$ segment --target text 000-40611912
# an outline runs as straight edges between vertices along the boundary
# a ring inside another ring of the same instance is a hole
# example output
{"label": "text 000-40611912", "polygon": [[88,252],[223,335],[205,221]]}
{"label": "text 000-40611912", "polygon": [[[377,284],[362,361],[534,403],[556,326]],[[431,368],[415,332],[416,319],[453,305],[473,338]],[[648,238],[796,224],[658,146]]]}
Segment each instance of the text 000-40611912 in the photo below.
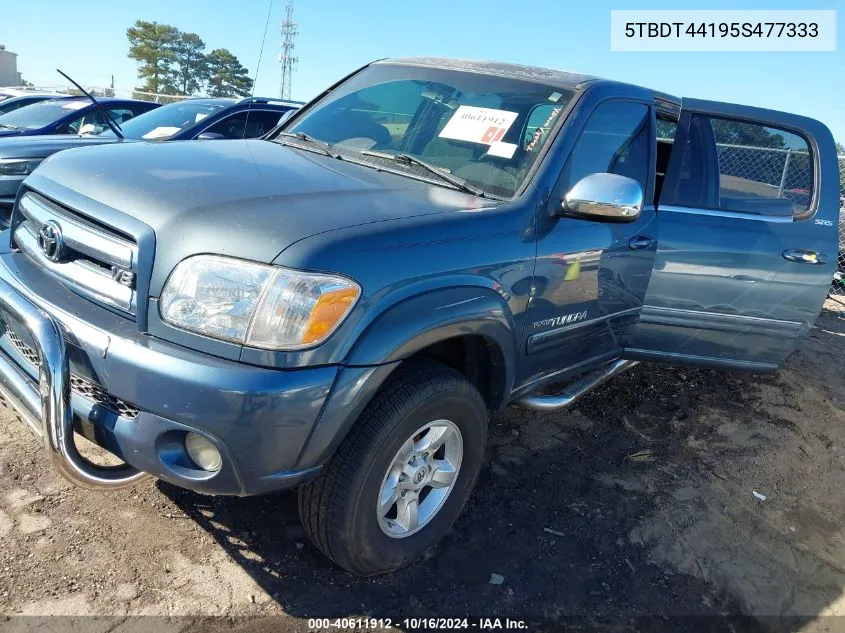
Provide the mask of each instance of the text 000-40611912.
{"label": "text 000-40611912", "polygon": [[832,10],[613,10],[611,14],[611,51],[716,51],[755,52],[772,51],[836,51],[836,11]]}

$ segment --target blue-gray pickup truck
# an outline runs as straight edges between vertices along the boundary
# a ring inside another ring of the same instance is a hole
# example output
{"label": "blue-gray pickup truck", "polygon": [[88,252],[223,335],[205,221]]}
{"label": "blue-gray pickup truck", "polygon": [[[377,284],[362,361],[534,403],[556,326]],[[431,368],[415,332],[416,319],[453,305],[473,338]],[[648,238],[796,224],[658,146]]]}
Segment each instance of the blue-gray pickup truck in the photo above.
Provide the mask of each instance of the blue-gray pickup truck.
{"label": "blue-gray pickup truck", "polygon": [[[807,334],[821,308],[836,266],[839,175],[833,139],[825,125],[800,116],[745,106],[677,98],[637,86],[559,71],[505,64],[421,58],[373,62],[332,86],[263,140],[123,144],[73,149],[50,156],[22,183],[0,256],[0,393],[42,439],[53,468],[77,485],[106,490],[134,484],[147,475],[209,494],[250,495],[298,486],[301,519],[315,545],[339,565],[360,575],[387,572],[419,559],[448,531],[467,501],[483,463],[488,414],[511,404],[539,410],[558,410],[613,375],[641,360],[760,372],[774,372]],[[109,466],[79,447],[91,439],[123,462]]]}

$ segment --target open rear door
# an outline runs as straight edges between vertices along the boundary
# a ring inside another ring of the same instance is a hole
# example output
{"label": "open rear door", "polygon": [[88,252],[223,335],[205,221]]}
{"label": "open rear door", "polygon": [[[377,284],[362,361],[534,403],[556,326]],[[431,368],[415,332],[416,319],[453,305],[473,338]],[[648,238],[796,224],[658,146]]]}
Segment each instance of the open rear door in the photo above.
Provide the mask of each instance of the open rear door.
{"label": "open rear door", "polygon": [[625,358],[674,362],[759,371],[774,371],[805,336],[818,315],[829,288],[836,264],[839,197],[839,175],[833,138],[826,127],[815,120],[780,112],[728,104],[685,99],[658,205],[658,243],[656,256],[640,319],[625,350]]}

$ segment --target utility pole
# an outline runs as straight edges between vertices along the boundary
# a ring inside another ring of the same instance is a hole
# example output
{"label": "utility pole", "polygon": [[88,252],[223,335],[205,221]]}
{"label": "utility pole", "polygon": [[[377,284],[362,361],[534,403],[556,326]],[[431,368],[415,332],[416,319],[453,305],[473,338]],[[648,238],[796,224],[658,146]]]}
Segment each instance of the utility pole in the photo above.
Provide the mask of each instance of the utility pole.
{"label": "utility pole", "polygon": [[281,37],[281,53],[279,56],[279,61],[281,65],[281,72],[280,95],[282,99],[291,99],[291,87],[293,70],[299,60],[294,55],[295,44],[294,40],[298,32],[298,23],[292,19],[293,13],[293,0],[288,0],[285,9],[285,19],[280,23]]}

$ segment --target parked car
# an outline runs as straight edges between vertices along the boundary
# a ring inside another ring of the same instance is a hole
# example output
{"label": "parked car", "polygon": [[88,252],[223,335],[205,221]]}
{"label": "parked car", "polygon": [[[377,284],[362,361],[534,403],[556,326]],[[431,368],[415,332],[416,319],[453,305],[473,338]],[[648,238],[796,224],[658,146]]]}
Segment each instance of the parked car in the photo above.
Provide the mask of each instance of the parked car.
{"label": "parked car", "polygon": [[[300,103],[258,98],[252,98],[236,101],[229,99],[192,99],[160,107],[121,123],[121,132],[127,141],[156,141],[234,138],[253,138],[264,135],[275,127],[283,114],[299,107]],[[120,140],[108,129],[94,135],[62,134],[0,138],[0,228],[7,228],[13,204],[21,183],[47,157],[59,151],[76,147],[109,144]]]}
{"label": "parked car", "polygon": [[[187,143],[130,143],[60,152],[25,180],[0,259],[0,306],[6,334],[0,338],[0,391],[42,438],[54,469],[77,485],[106,490],[134,484],[148,473],[179,486],[211,494],[251,495],[300,485],[299,509],[306,532],[327,556],[355,574],[377,574],[411,563],[431,549],[450,528],[464,506],[482,467],[489,414],[510,404],[541,410],[560,410],[599,383],[642,360],[773,373],[807,333],[820,311],[835,265],[839,181],[833,140],[826,126],[805,117],[738,105],[677,98],[632,85],[540,68],[425,58],[373,62],[303,107],[263,141]],[[739,125],[750,138],[773,135],[792,148],[813,147],[805,186],[815,191],[805,205],[778,195],[778,187],[734,175],[723,183],[716,146]],[[106,468],[78,454],[73,431],[87,435],[126,462]],[[657,144],[655,118],[678,132]],[[560,392],[548,393],[551,384],[570,383]]]}
{"label": "parked car", "polygon": [[67,95],[63,95],[56,93],[31,93],[18,96],[11,96],[7,98],[0,98],[0,115],[2,115],[32,104],[53,99],[64,99],[71,98]]}
{"label": "parked car", "polygon": [[[300,108],[302,103],[257,97],[249,97],[237,101],[223,98],[196,98],[164,106],[157,111],[123,126],[122,132],[126,138],[137,140],[197,140],[257,138],[271,131],[278,124],[282,114]],[[112,131],[106,131],[102,136],[113,136]]]}
{"label": "parked car", "polygon": [[[26,136],[60,134],[98,133],[108,128],[99,110],[86,96],[43,101],[0,115],[0,138],[12,136]],[[158,107],[160,104],[138,100],[111,98],[99,98],[100,103],[104,105],[118,124]]]}

